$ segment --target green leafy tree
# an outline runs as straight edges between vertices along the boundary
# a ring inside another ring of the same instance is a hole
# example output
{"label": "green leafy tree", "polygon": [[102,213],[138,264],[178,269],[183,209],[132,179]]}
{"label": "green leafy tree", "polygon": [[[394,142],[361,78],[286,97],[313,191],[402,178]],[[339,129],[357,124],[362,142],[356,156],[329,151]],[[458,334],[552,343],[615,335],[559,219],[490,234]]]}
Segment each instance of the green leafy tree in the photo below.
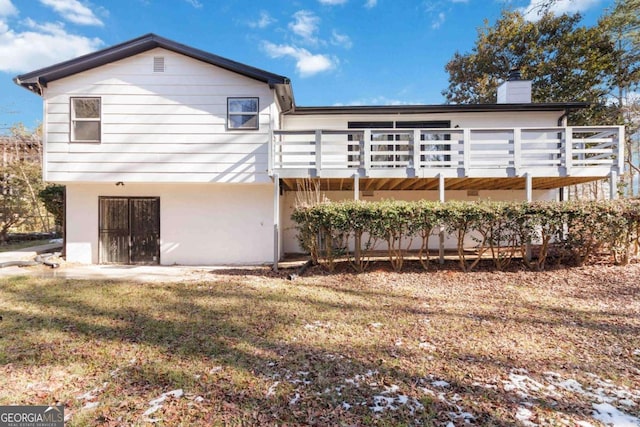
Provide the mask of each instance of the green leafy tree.
{"label": "green leafy tree", "polygon": [[5,242],[10,230],[22,227],[31,230],[49,230],[48,219],[38,197],[39,192],[43,186],[41,175],[41,143],[39,131],[30,132],[21,123],[11,127],[11,135],[0,139],[0,149],[2,149],[2,161],[0,173],[0,242]]}
{"label": "green leafy tree", "polygon": [[64,212],[65,186],[54,184],[49,184],[37,194],[50,214],[54,216],[55,224],[59,227],[63,226]]}
{"label": "green leafy tree", "polygon": [[573,124],[587,124],[610,123],[610,117],[616,113],[606,106],[610,77],[616,68],[613,63],[615,47],[608,33],[601,27],[588,28],[580,25],[581,15],[567,15],[555,16],[548,12],[543,14],[537,22],[528,21],[518,11],[503,11],[502,15],[492,27],[486,20],[484,27],[479,29],[477,39],[471,52],[463,54],[457,52],[444,68],[449,74],[449,86],[443,93],[449,103],[492,103],[496,101],[497,87],[506,77],[509,70],[516,68],[521,71],[523,78],[532,80],[532,98],[534,102],[558,102],[581,101],[594,103],[593,108],[573,113],[570,119]]}
{"label": "green leafy tree", "polygon": [[600,19],[599,26],[605,30],[613,42],[615,47],[612,57],[615,68],[610,80],[611,91],[610,96],[611,103],[617,109],[617,122],[626,126],[625,156],[628,172],[628,180],[630,189],[635,176],[640,175],[640,167],[634,157],[638,157],[638,131],[640,127],[640,100],[637,95],[637,91],[640,85],[640,0],[617,0],[611,10]]}

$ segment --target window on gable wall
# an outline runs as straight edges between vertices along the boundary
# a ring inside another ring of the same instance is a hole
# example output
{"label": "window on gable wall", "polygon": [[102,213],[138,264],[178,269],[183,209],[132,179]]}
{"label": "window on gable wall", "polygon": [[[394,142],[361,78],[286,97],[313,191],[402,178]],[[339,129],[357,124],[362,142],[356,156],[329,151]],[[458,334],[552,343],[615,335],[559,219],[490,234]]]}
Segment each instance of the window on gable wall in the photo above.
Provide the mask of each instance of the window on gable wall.
{"label": "window on gable wall", "polygon": [[100,142],[101,138],[101,99],[94,97],[77,97],[71,99],[71,133],[70,138],[71,142]]}
{"label": "window on gable wall", "polygon": [[228,118],[227,123],[228,129],[259,129],[258,105],[259,103],[257,97],[245,98],[228,98]]}

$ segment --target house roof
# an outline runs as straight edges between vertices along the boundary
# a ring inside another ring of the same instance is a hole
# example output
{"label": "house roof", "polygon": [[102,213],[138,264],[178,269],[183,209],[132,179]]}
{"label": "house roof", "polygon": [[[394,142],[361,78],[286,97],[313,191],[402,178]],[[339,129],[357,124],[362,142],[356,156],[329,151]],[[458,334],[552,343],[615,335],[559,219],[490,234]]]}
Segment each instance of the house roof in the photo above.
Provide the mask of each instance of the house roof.
{"label": "house roof", "polygon": [[194,48],[176,42],[151,33],[126,42],[76,58],[18,76],[14,78],[14,82],[39,95],[42,95],[42,87],[46,87],[47,83],[116,61],[156,48],[163,48],[228,70],[268,84],[273,87],[277,85],[290,85],[290,80],[286,77],[269,72]]}
{"label": "house roof", "polygon": [[378,106],[333,106],[301,107],[295,105],[290,79],[284,76],[279,75],[181,44],[151,33],[129,41],[98,51],[15,77],[14,82],[37,94],[42,96],[42,88],[51,82],[159,47],[208,63],[265,83],[275,89],[277,101],[285,113],[299,115],[322,114],[400,114],[423,113],[478,112],[503,111],[552,111],[565,112],[569,110],[585,108],[590,104],[581,102],[553,103],[491,104],[408,105]]}
{"label": "house roof", "polygon": [[506,112],[519,111],[550,111],[563,112],[569,110],[581,109],[589,106],[591,104],[584,102],[567,102],[563,103],[518,103],[482,104],[452,104],[430,105],[401,105],[379,106],[335,106],[327,107],[323,106],[313,107],[304,107],[296,106],[292,114],[301,115],[324,114],[401,114],[424,113],[480,112],[491,112],[502,111]]}

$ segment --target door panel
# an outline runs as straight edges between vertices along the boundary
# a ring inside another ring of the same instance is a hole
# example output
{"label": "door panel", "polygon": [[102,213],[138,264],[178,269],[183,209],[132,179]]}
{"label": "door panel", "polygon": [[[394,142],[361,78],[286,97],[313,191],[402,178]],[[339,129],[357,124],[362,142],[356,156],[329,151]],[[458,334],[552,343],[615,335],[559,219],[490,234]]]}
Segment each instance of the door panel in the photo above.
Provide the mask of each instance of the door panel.
{"label": "door panel", "polygon": [[158,264],[159,260],[160,220],[159,222],[159,200],[155,198],[147,199],[130,199],[130,225],[131,247],[131,264]]}
{"label": "door panel", "polygon": [[101,263],[128,263],[129,227],[129,223],[128,204],[127,199],[115,198],[101,198],[99,202],[99,259]]}

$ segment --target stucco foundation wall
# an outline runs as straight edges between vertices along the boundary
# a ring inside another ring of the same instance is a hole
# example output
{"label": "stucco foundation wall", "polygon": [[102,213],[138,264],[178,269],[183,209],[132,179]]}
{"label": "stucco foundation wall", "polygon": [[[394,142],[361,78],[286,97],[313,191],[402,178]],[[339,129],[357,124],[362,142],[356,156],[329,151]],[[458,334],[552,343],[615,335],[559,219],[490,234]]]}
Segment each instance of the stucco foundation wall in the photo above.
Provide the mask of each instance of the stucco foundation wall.
{"label": "stucco foundation wall", "polygon": [[186,185],[136,184],[125,183],[123,187],[113,184],[67,184],[67,261],[81,263],[98,263],[98,198],[102,196],[123,197],[160,197],[160,264],[165,265],[260,264],[273,262],[273,184],[190,184]]}
{"label": "stucco foundation wall", "polygon": [[[282,224],[284,253],[298,253],[302,252],[299,246],[296,236],[295,222],[290,219],[295,206],[296,192],[286,192],[284,198],[282,208],[283,213]],[[480,190],[477,195],[471,196],[466,191],[447,191],[445,195],[446,200],[476,201],[481,200],[508,201],[523,201],[527,198],[523,190]],[[404,200],[408,201],[421,200],[428,200],[437,201],[439,197],[438,191],[375,191],[372,196],[366,196],[360,195],[360,200],[367,201],[390,200]],[[350,191],[337,192],[337,191],[322,193],[331,201],[353,200],[354,194]],[[556,200],[557,195],[555,190],[534,190],[532,199],[536,201],[549,200]],[[456,248],[456,239],[448,235],[445,241],[445,248],[450,249]],[[429,242],[429,248],[434,249],[439,247],[439,235],[433,235]],[[387,245],[383,242],[378,242],[376,249],[384,250]],[[420,241],[417,239],[413,242],[412,249],[418,249]],[[473,242],[469,238],[470,246]]]}

